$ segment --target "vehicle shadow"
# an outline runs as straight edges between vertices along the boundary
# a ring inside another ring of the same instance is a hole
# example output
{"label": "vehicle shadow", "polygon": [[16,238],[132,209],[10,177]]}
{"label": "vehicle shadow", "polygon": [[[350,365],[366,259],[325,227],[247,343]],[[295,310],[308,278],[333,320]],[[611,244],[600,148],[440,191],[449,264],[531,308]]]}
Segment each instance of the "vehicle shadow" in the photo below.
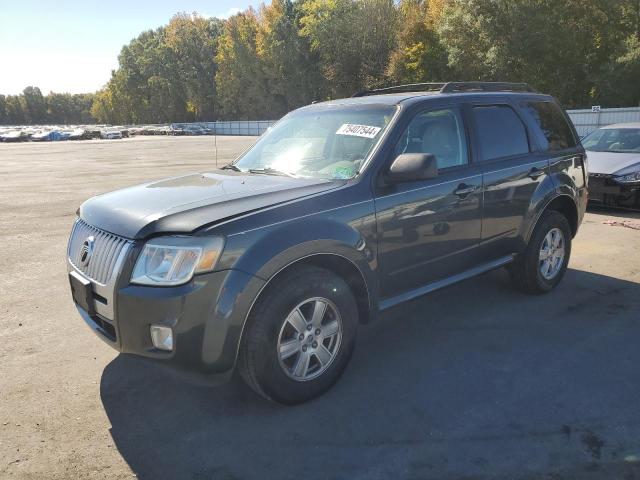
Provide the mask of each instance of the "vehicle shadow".
{"label": "vehicle shadow", "polygon": [[640,284],[571,269],[559,288],[546,296],[528,296],[512,291],[505,271],[492,272],[394,309],[370,326],[361,329],[356,353],[342,380],[323,397],[302,406],[282,407],[263,401],[238,380],[216,388],[186,382],[149,363],[121,355],[106,367],[101,382],[101,395],[117,448],[139,479],[201,479],[290,478],[364,479],[409,478],[543,478],[640,478],[640,384],[638,380],[640,321]]}
{"label": "vehicle shadow", "polygon": [[609,216],[624,217],[630,219],[636,219],[640,220],[640,204],[635,208],[617,208],[605,206],[598,205],[594,205],[590,203],[587,208],[587,212],[594,215],[603,216]]}

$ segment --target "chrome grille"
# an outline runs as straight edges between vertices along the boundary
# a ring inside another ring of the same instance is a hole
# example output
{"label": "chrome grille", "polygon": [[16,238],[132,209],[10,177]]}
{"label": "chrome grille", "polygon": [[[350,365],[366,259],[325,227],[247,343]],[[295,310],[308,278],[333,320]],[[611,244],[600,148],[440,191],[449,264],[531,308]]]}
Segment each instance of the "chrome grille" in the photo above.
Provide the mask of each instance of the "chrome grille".
{"label": "chrome grille", "polygon": [[[104,285],[108,283],[112,276],[119,257],[126,252],[132,243],[130,240],[104,231],[90,225],[79,219],[74,225],[71,235],[68,247],[68,256],[70,261],[76,269],[92,280]],[[87,265],[84,265],[81,259],[84,242],[91,236],[95,237],[92,255]]]}

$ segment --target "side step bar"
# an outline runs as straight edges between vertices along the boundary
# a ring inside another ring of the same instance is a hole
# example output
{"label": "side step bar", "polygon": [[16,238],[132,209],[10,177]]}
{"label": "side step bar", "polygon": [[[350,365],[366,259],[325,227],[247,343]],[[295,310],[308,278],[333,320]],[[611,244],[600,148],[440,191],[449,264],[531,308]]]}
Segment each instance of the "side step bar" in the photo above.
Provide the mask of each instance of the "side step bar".
{"label": "side step bar", "polygon": [[408,301],[448,286],[509,264],[514,260],[514,255],[509,255],[478,266],[461,273],[428,284],[418,288],[381,301],[379,305],[379,312]]}

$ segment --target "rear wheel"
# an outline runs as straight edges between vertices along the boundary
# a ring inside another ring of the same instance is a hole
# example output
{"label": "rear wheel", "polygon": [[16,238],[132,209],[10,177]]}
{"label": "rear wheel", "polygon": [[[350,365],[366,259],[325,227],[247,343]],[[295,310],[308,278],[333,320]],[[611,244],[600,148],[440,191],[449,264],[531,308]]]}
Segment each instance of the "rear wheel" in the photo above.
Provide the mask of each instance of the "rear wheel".
{"label": "rear wheel", "polygon": [[529,242],[524,252],[518,256],[509,269],[514,284],[523,292],[537,294],[549,292],[559,284],[565,274],[570,256],[571,248],[571,231],[568,221],[562,213],[551,210],[543,213],[536,226]]}
{"label": "rear wheel", "polygon": [[336,382],[346,368],[354,348],[358,321],[358,310],[352,293],[345,281],[331,272],[320,268],[307,266],[295,268],[273,283],[261,296],[251,314],[242,346],[240,362],[240,372],[247,384],[259,394],[278,403],[291,404],[301,403],[321,395]]}

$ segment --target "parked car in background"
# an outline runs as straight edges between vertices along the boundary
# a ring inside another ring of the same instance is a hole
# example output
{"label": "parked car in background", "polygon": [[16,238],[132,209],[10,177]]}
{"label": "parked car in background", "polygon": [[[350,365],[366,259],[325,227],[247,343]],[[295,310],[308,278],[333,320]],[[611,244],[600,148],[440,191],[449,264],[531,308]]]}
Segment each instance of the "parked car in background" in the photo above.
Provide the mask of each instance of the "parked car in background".
{"label": "parked car in background", "polygon": [[583,139],[582,143],[588,154],[589,178],[589,201],[594,204],[616,207],[640,209],[640,123],[621,123],[607,126],[596,130]]}
{"label": "parked car in background", "polygon": [[94,197],[81,205],[68,245],[67,260],[72,296],[82,317],[94,332],[115,349],[195,372],[229,376],[237,367],[245,380],[257,393],[282,404],[300,403],[322,394],[341,376],[354,350],[358,326],[372,321],[381,311],[492,269],[507,267],[517,288],[538,295],[553,290],[562,280],[587,203],[585,153],[567,116],[552,97],[535,92],[525,84],[455,82],[444,84],[415,84],[362,92],[350,98],[314,104],[292,112],[267,131],[251,149],[221,170],[149,183]]}
{"label": "parked car in background", "polygon": [[89,127],[91,128],[87,128],[86,133],[87,138],[90,139],[98,139],[102,138],[102,129],[94,127]]}
{"label": "parked car in background", "polygon": [[104,139],[121,139],[123,138],[122,131],[118,129],[105,129],[101,131],[101,138]]}
{"label": "parked car in background", "polygon": [[185,134],[185,130],[183,125],[179,124],[171,124],[169,127],[167,134],[176,136],[180,136]]}
{"label": "parked car in background", "polygon": [[0,141],[9,143],[12,142],[19,142],[28,139],[28,135],[24,132],[20,130],[13,130],[0,133]]}
{"label": "parked car in background", "polygon": [[77,128],[70,131],[68,139],[71,140],[80,140],[87,139],[88,135],[85,129],[83,128]]}
{"label": "parked car in background", "polygon": [[37,142],[54,141],[58,139],[59,135],[59,131],[50,130],[48,131],[44,130],[31,134],[31,140]]}
{"label": "parked car in background", "polygon": [[195,124],[193,125],[186,125],[184,128],[185,135],[191,135],[195,136],[206,135],[207,133],[206,128],[205,130],[202,126]]}

